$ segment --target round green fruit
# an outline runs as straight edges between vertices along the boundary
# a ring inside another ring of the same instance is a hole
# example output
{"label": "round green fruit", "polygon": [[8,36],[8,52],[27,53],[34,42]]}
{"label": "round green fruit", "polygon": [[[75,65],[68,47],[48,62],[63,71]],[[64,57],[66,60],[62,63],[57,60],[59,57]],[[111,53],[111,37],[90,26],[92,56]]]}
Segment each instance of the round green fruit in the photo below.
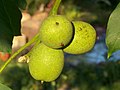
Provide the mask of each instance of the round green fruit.
{"label": "round green fruit", "polygon": [[34,79],[48,82],[55,80],[60,74],[63,68],[64,62],[64,55],[62,50],[58,50],[54,49],[48,47],[42,43],[35,45],[28,55],[29,55],[29,61],[28,66],[29,64],[29,70],[31,75]]}
{"label": "round green fruit", "polygon": [[71,40],[73,35],[73,28],[71,23],[65,16],[59,15],[53,15],[51,16],[50,16],[44,20],[40,28],[40,39],[43,43],[49,47],[54,48],[61,48],[67,45],[68,45],[68,42],[69,44]]}
{"label": "round green fruit", "polygon": [[87,52],[92,49],[95,43],[96,39],[96,32],[94,28],[89,24],[85,22],[81,21],[74,21],[73,24],[75,32],[74,37],[72,41],[69,46],[67,46],[64,50],[64,52],[72,54],[81,54]]}

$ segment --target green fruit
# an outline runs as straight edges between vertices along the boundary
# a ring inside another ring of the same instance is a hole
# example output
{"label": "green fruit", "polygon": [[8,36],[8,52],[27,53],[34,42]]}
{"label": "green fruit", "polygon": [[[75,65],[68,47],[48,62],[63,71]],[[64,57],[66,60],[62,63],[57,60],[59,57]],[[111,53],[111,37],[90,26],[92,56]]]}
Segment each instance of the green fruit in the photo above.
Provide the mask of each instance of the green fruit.
{"label": "green fruit", "polygon": [[38,46],[38,44],[33,47],[33,48],[28,55],[29,55],[29,69],[30,73],[34,79],[48,82],[55,80],[60,74],[63,68],[64,62],[64,55],[62,50],[58,50],[54,49],[48,47],[42,43],[41,42]]}
{"label": "green fruit", "polygon": [[96,32],[94,28],[89,24],[85,22],[79,21],[74,21],[73,24],[75,31],[74,37],[72,41],[69,46],[64,49],[65,52],[72,54],[81,54],[87,52],[92,49],[95,43],[96,37]]}
{"label": "green fruit", "polygon": [[65,16],[59,15],[54,15],[50,16],[44,20],[40,28],[40,39],[43,43],[49,47],[54,48],[61,48],[65,46],[69,43],[70,43],[71,40],[73,35],[73,28],[71,23]]}

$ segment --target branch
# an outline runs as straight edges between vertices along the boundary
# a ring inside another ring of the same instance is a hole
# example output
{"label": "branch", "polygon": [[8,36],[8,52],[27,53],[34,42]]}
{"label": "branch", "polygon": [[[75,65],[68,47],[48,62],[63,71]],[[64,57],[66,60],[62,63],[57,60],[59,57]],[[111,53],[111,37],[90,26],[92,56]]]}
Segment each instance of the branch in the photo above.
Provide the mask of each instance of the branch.
{"label": "branch", "polygon": [[18,50],[16,50],[18,51],[14,53],[5,63],[0,69],[0,74],[10,62],[22,51],[27,47],[29,46],[36,41],[39,35],[38,33],[35,37],[34,37],[27,43]]}
{"label": "branch", "polygon": [[62,0],[55,0],[55,2],[49,14],[50,15],[57,15],[58,9],[60,4]]}

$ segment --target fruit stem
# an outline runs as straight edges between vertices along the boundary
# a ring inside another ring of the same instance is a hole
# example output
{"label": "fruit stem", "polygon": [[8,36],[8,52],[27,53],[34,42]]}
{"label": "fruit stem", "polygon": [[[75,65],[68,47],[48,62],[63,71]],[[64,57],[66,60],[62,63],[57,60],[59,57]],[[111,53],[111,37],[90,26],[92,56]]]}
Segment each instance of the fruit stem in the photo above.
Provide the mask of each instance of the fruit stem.
{"label": "fruit stem", "polygon": [[27,43],[14,53],[5,63],[0,69],[0,74],[10,62],[22,51],[27,47],[31,45],[33,43],[38,39],[39,34],[38,34],[34,37]]}
{"label": "fruit stem", "polygon": [[49,14],[50,15],[57,15],[58,9],[60,4],[62,0],[55,0],[54,4]]}

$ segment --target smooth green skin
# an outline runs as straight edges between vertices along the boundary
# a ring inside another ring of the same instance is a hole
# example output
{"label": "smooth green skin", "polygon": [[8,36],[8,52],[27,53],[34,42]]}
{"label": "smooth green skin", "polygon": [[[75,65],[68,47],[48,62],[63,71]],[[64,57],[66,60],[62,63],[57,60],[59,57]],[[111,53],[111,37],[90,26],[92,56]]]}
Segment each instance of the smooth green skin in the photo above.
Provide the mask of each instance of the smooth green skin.
{"label": "smooth green skin", "polygon": [[62,50],[58,50],[54,49],[48,47],[42,43],[38,45],[37,45],[34,47],[33,48],[30,53],[29,58],[29,69],[30,73],[34,79],[48,82],[55,80],[60,74],[63,68],[64,62],[64,55]]}
{"label": "smooth green skin", "polygon": [[63,51],[67,53],[74,54],[80,54],[85,53],[91,50],[93,47],[95,43],[96,39],[96,32],[94,28],[89,24],[85,22],[81,21],[74,21],[73,24],[75,31],[74,37],[72,41],[68,47],[66,47]]}
{"label": "smooth green skin", "polygon": [[73,28],[71,23],[65,16],[59,15],[54,15],[50,16],[44,20],[40,28],[40,39],[43,43],[49,47],[54,48],[61,48],[65,46],[71,41],[73,34]]}

